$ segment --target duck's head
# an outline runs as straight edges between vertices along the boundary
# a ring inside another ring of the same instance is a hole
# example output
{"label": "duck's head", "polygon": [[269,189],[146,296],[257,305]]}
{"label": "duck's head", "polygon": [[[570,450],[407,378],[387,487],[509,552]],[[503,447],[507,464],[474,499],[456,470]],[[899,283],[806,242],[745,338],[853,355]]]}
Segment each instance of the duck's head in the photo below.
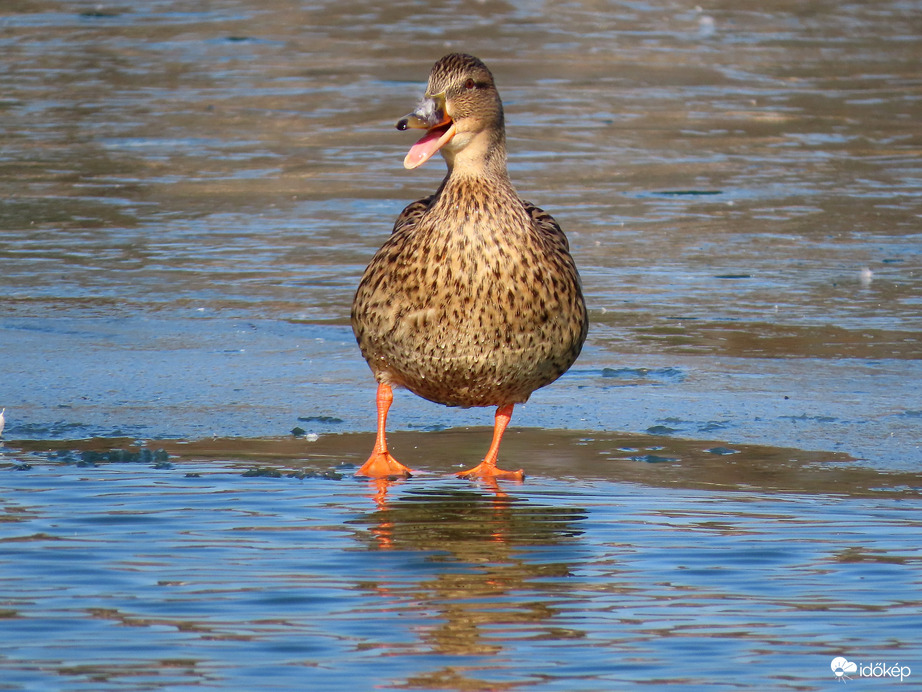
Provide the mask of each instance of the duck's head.
{"label": "duck's head", "polygon": [[414,111],[398,121],[396,127],[400,130],[411,128],[426,130],[426,134],[411,148],[404,160],[404,166],[409,169],[419,167],[440,150],[451,168],[457,155],[465,151],[473,156],[485,160],[494,151],[500,151],[504,162],[505,152],[499,145],[504,144],[504,122],[502,105],[491,73],[484,63],[475,57],[464,54],[451,54],[442,58],[434,65],[430,74],[426,94]]}

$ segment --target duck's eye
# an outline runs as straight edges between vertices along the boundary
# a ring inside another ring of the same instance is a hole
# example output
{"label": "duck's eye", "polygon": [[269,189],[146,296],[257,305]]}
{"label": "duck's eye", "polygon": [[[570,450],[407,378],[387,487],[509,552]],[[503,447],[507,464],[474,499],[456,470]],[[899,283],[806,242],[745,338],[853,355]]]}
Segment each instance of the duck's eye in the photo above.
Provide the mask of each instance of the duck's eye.
{"label": "duck's eye", "polygon": [[472,78],[468,78],[465,83],[464,85],[465,89],[470,90],[475,88],[476,87],[476,83],[475,82]]}

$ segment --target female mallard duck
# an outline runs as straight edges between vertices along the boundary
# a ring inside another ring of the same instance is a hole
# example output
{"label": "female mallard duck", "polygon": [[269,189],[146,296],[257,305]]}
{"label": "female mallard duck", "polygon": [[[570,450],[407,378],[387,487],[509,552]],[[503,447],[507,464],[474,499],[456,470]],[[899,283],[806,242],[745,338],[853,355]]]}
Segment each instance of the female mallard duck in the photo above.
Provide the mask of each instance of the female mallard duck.
{"label": "female mallard duck", "polygon": [[585,340],[588,322],[578,274],[564,234],[550,214],[519,198],[507,174],[503,107],[491,73],[481,60],[469,55],[451,53],[437,62],[430,73],[426,95],[415,111],[397,122],[397,129],[418,128],[427,131],[405,156],[405,168],[417,168],[439,150],[448,164],[448,173],[435,194],[408,205],[396,220],[393,232],[366,268],[354,298],[351,321],[358,344],[377,381],[377,438],[374,452],[356,474],[372,477],[408,476],[412,471],[389,455],[384,429],[394,386],[402,386],[428,400],[450,406],[497,406],[492,444],[482,463],[458,476],[522,479],[523,471],[509,472],[496,468],[499,445],[515,404],[526,402],[532,392],[556,380],[574,363]]}

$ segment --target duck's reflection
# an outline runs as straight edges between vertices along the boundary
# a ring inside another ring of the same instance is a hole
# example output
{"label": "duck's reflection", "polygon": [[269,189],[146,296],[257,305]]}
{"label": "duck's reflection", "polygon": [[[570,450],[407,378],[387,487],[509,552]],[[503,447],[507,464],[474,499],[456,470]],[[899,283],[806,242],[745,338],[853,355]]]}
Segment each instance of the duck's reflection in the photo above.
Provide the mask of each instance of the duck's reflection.
{"label": "duck's reflection", "polygon": [[[406,561],[387,562],[378,581],[363,581],[359,587],[389,599],[385,610],[406,615],[423,615],[427,624],[415,629],[415,649],[444,655],[491,656],[504,651],[506,638],[575,638],[583,633],[557,623],[567,591],[566,582],[581,559],[580,524],[587,516],[583,508],[542,505],[517,493],[514,486],[472,486],[448,480],[438,487],[415,488],[395,487],[392,481],[377,481],[369,485],[377,508],[353,523],[369,526],[355,535],[370,551],[400,551],[407,555]],[[447,670],[431,671],[429,685],[443,679]],[[417,675],[412,682],[418,686],[425,682]]]}

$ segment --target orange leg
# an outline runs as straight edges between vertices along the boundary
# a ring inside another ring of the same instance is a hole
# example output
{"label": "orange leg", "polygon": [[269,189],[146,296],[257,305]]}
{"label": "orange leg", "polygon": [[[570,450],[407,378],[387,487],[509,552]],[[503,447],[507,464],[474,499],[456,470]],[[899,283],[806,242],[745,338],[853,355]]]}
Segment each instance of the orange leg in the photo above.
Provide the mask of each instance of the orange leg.
{"label": "orange leg", "polygon": [[511,418],[514,406],[510,404],[498,408],[496,412],[493,439],[490,447],[483,461],[477,467],[458,473],[457,477],[469,479],[497,479],[516,480],[520,481],[524,479],[524,474],[521,469],[513,472],[501,470],[496,467],[500,443],[505,430]]}
{"label": "orange leg", "polygon": [[377,409],[377,435],[374,450],[369,458],[355,475],[376,478],[385,478],[395,476],[409,477],[413,474],[410,469],[396,460],[388,451],[387,447],[385,430],[388,411],[393,400],[392,388],[387,384],[381,383],[378,387],[376,399]]}

